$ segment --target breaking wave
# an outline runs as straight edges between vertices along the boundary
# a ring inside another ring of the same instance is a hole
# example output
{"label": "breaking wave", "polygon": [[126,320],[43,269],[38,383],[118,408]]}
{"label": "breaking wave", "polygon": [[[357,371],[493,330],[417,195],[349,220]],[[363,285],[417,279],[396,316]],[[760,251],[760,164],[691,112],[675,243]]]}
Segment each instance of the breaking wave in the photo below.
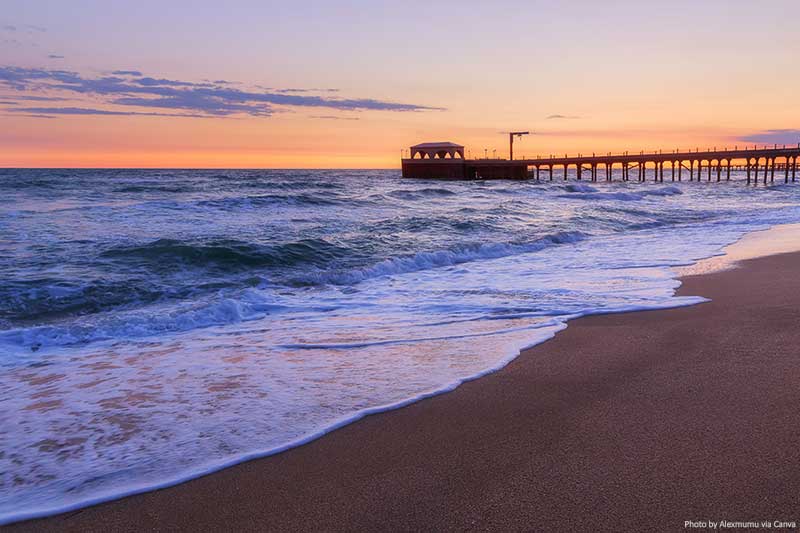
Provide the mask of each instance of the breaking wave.
{"label": "breaking wave", "polygon": [[263,245],[233,240],[213,240],[197,243],[188,243],[172,239],[161,239],[145,244],[112,248],[102,253],[102,257],[142,263],[151,263],[163,268],[178,266],[204,267],[211,266],[232,270],[240,270],[254,267],[273,266],[292,266],[301,264],[324,265],[333,260],[347,255],[348,251],[321,238],[315,238],[274,245]]}
{"label": "breaking wave", "polygon": [[550,246],[577,242],[585,238],[586,234],[576,231],[569,231],[546,236],[529,243],[493,243],[466,245],[447,250],[421,252],[408,256],[388,259],[368,267],[344,272],[326,272],[318,273],[297,280],[301,283],[345,285],[357,283],[372,278],[408,273],[437,268],[447,267],[477,260],[492,259],[539,251]]}
{"label": "breaking wave", "polygon": [[265,317],[267,314],[285,309],[285,306],[275,303],[263,291],[249,290],[233,297],[222,297],[205,304],[185,304],[175,308],[167,308],[156,306],[95,318],[78,319],[66,325],[49,325],[10,329],[0,332],[0,345],[21,347],[34,351],[44,347],[67,346],[111,339],[132,339],[168,333],[184,332],[195,329],[236,323]]}

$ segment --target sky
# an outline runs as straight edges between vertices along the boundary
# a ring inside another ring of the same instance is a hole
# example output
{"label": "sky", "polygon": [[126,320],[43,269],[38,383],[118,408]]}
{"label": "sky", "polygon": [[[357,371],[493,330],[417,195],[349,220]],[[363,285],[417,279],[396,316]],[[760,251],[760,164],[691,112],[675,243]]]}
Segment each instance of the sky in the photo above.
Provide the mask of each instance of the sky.
{"label": "sky", "polygon": [[514,143],[516,156],[727,146],[800,142],[800,4],[797,0],[553,1],[382,1],[160,0],[0,0],[0,167],[373,168],[398,168],[402,149],[419,142],[450,141],[465,145],[472,157],[489,152],[507,158],[507,130],[530,130],[533,134]]}

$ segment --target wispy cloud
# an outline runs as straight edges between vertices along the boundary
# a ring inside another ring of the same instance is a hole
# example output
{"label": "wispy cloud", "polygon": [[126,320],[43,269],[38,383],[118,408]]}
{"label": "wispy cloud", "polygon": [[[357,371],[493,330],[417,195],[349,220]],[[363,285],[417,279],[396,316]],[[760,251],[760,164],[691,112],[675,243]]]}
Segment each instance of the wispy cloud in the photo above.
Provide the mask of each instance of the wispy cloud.
{"label": "wispy cloud", "polygon": [[65,57],[66,56],[54,54],[49,54],[48,57],[50,59],[64,59]]}
{"label": "wispy cloud", "polygon": [[795,144],[800,143],[800,129],[771,129],[742,136],[736,139],[743,142],[747,142],[771,144]]}
{"label": "wispy cloud", "polygon": [[28,48],[26,47],[40,48],[40,44],[35,41],[35,36],[47,30],[42,27],[34,25],[5,24],[0,26],[0,46],[18,48]]}
{"label": "wispy cloud", "polygon": [[557,114],[553,114],[546,117],[547,120],[569,119],[578,119],[582,118],[580,116],[570,115]]}
{"label": "wispy cloud", "polygon": [[[409,112],[437,110],[441,108],[367,98],[341,98],[290,92],[279,90],[261,92],[230,87],[228,81],[224,84],[216,82],[198,82],[148,77],[135,70],[119,70],[100,77],[87,77],[73,71],[50,69],[10,67],[0,67],[0,85],[26,96],[37,93],[68,95],[72,99],[106,105],[176,111],[175,116],[194,116],[221,117],[233,115],[242,115],[254,117],[266,117],[285,107],[325,108],[348,111],[386,111]],[[120,114],[131,114],[163,116],[162,112],[125,111],[115,110]],[[56,108],[47,108],[46,113],[57,114]],[[86,107],[64,109],[95,109],[94,104]],[[58,114],[78,114],[73,111],[66,111]]]}
{"label": "wispy cloud", "polygon": [[0,115],[0,116],[15,117],[37,118],[42,119],[54,119],[58,118],[55,116],[40,114],[29,114],[12,114]]}
{"label": "wispy cloud", "polygon": [[5,98],[12,98],[17,101],[63,101],[68,99],[63,97],[47,96],[25,95],[0,95],[0,97]]}
{"label": "wispy cloud", "polygon": [[113,116],[156,116],[183,117],[198,118],[203,115],[192,115],[172,113],[146,112],[105,110],[92,108],[69,107],[27,107],[23,108],[17,108],[10,110],[14,112],[55,115],[90,115]]}
{"label": "wispy cloud", "polygon": [[280,89],[274,89],[274,92],[279,93],[330,93],[339,92],[339,89],[333,88],[310,88],[306,89],[300,88],[282,88]]}
{"label": "wispy cloud", "polygon": [[43,33],[47,31],[47,29],[41,26],[28,24],[22,25],[5,24],[0,27],[3,31],[12,32],[40,33]]}
{"label": "wispy cloud", "polygon": [[336,116],[334,115],[313,115],[308,118],[318,119],[331,120],[345,120],[354,121],[361,119],[358,117]]}

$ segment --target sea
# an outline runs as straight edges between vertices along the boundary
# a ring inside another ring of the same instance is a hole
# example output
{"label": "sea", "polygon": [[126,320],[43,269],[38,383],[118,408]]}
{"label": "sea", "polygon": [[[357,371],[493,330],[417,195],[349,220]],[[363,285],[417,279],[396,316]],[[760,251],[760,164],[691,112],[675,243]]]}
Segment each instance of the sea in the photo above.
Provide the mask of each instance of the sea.
{"label": "sea", "polygon": [[179,483],[240,462],[290,449],[359,418],[445,392],[503,367],[525,348],[548,340],[579,316],[693,305],[706,301],[701,294],[676,297],[677,268],[717,254],[747,233],[800,220],[800,184],[747,186],[738,171],[729,182],[634,182],[592,183],[585,180],[448,182],[402,179],[398,170],[0,170],[0,524],[55,513]]}

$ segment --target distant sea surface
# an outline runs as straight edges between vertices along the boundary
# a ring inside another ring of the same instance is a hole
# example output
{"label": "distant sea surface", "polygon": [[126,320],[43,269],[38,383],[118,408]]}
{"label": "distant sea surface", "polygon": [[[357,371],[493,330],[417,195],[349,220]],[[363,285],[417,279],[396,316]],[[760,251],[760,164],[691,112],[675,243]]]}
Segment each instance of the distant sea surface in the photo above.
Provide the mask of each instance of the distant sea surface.
{"label": "distant sea surface", "polygon": [[185,480],[240,461],[291,447],[364,415],[447,390],[508,363],[521,349],[552,337],[571,318],[587,314],[690,305],[703,298],[673,296],[678,283],[671,267],[714,255],[747,232],[800,220],[800,185],[747,187],[737,172],[732,183],[617,183],[501,181],[447,182],[401,180],[397,171],[2,170],[0,181],[0,523],[68,509]]}

